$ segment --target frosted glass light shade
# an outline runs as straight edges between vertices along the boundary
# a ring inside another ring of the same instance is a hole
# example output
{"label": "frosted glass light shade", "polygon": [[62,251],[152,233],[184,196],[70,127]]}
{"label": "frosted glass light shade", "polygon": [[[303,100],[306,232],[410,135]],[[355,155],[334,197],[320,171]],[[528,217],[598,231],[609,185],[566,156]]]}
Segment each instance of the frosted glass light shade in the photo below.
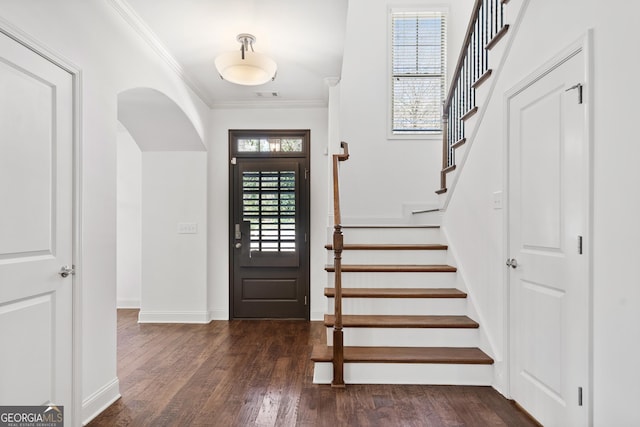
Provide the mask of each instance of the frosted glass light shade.
{"label": "frosted glass light shade", "polygon": [[240,50],[219,55],[215,60],[215,65],[218,72],[223,79],[232,83],[251,86],[263,84],[275,79],[277,68],[276,63],[270,58],[265,55],[250,51],[244,51],[245,59],[242,59]]}

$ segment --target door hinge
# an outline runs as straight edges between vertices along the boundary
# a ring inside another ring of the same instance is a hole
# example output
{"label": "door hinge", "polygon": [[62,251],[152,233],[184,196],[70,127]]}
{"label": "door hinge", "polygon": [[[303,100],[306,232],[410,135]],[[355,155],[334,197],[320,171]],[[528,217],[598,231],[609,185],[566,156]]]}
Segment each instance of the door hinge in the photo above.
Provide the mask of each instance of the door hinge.
{"label": "door hinge", "polygon": [[578,254],[583,254],[583,238],[582,236],[578,236]]}
{"label": "door hinge", "polygon": [[232,157],[230,161],[231,165],[235,165],[237,164],[237,160],[236,157]]}
{"label": "door hinge", "polygon": [[578,406],[583,406],[583,389],[582,387],[578,387]]}
{"label": "door hinge", "polygon": [[578,83],[565,90],[565,92],[572,91],[570,90],[578,89],[578,104],[582,104],[583,102],[583,85],[580,83]]}

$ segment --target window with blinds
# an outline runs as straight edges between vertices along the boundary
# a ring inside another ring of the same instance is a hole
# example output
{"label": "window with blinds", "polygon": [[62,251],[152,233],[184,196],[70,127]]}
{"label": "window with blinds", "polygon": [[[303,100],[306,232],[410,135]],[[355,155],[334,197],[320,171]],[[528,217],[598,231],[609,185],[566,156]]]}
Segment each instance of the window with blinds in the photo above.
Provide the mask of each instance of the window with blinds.
{"label": "window with blinds", "polygon": [[392,39],[392,131],[393,135],[412,134],[433,134],[441,132],[442,105],[445,94],[446,64],[446,25],[444,12],[397,12],[391,12]]}
{"label": "window with blinds", "polygon": [[264,252],[292,252],[296,250],[296,180],[295,171],[248,171],[242,173],[242,210],[243,220],[250,222],[250,250]]}

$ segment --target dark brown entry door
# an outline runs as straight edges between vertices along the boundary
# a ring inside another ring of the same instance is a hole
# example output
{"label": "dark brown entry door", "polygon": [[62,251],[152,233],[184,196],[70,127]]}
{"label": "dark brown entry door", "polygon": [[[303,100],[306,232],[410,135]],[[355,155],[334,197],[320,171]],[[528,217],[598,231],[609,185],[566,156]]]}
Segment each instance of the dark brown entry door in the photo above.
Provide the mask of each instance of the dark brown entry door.
{"label": "dark brown entry door", "polygon": [[231,158],[231,219],[230,226],[231,262],[232,266],[230,300],[232,318],[289,318],[308,319],[309,256],[308,245],[309,210],[308,181],[308,131],[230,131]]}

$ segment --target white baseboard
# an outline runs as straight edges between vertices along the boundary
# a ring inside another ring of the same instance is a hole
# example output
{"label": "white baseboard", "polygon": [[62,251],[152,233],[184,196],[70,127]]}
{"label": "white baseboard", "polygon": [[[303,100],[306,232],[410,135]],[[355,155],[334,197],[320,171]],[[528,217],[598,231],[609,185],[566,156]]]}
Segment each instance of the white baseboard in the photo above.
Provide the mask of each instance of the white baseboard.
{"label": "white baseboard", "polygon": [[87,424],[121,397],[119,390],[119,381],[117,377],[83,400],[82,405],[82,426]]}
{"label": "white baseboard", "polygon": [[310,314],[310,320],[313,321],[324,321],[324,316],[325,312],[323,311],[312,311]]}
{"label": "white baseboard", "polygon": [[148,311],[140,310],[138,318],[138,323],[186,323],[205,324],[210,322],[209,312],[205,311],[169,311],[165,312],[161,311]]}
{"label": "white baseboard", "polygon": [[118,299],[117,302],[117,308],[120,309],[139,309],[141,305],[140,304],[140,300],[138,299]]}
{"label": "white baseboard", "polygon": [[229,314],[228,310],[212,310],[210,311],[209,312],[209,319],[212,320],[229,320]]}

